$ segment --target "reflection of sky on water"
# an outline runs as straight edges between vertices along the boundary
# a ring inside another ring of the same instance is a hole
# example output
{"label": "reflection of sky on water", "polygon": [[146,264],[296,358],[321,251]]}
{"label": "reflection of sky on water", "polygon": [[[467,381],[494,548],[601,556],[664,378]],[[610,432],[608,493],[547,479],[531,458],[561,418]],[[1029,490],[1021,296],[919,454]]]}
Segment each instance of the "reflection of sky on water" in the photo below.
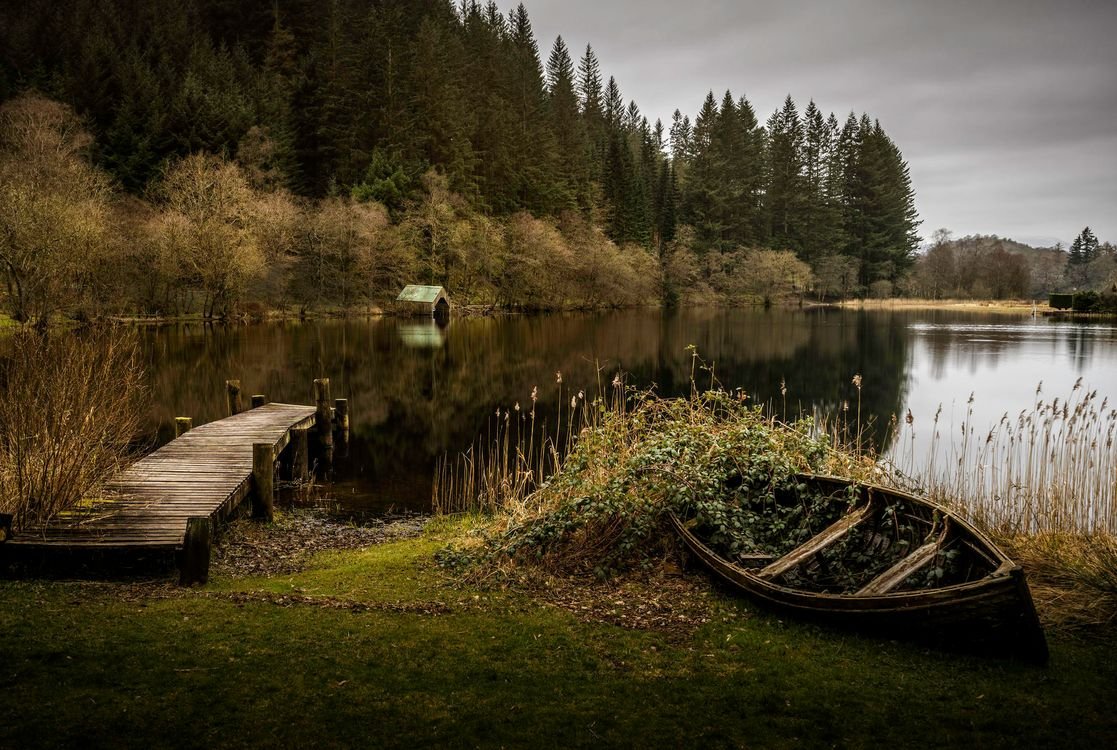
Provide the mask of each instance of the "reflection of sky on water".
{"label": "reflection of sky on water", "polygon": [[909,326],[911,334],[907,373],[909,382],[905,407],[914,415],[915,445],[894,446],[893,450],[909,451],[918,459],[930,449],[934,413],[942,405],[938,428],[942,440],[959,435],[962,422],[966,419],[969,396],[973,394],[971,426],[982,436],[1007,413],[1011,419],[1035,406],[1037,386],[1042,382],[1040,398],[1047,402],[1057,397],[1062,401],[1071,396],[1076,381],[1081,377],[1084,390],[1097,390],[1099,399],[1109,396],[1111,404],[1117,397],[1117,327],[1112,324],[1073,323],[1042,318],[1017,321],[969,323],[957,320],[912,322]]}

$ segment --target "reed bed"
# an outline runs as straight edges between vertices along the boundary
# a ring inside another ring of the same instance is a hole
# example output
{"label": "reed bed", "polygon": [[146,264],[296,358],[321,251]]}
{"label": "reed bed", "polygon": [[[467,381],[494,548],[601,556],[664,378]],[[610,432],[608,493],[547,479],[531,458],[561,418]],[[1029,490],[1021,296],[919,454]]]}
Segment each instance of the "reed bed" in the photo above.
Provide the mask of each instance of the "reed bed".
{"label": "reed bed", "polygon": [[444,457],[437,463],[432,493],[432,504],[435,515],[459,513],[503,514],[514,519],[526,518],[539,511],[536,492],[548,478],[561,470],[564,459],[574,448],[580,434],[600,427],[606,416],[624,419],[630,400],[622,374],[617,372],[607,389],[598,382],[596,395],[588,400],[585,390],[564,389],[562,373],[556,372],[555,383],[557,407],[552,418],[553,428],[539,409],[539,388],[535,386],[523,404],[518,401],[507,407],[497,408],[488,423],[486,433],[461,455]]}
{"label": "reed bed", "polygon": [[925,455],[916,455],[916,430],[921,427],[910,412],[905,416],[886,463],[896,476],[935,498],[960,510],[985,528],[1002,535],[1073,534],[1088,535],[1117,533],[1117,451],[1113,450],[1117,430],[1117,409],[1094,391],[1083,389],[1080,378],[1067,398],[1044,399],[1041,384],[1036,388],[1034,405],[1014,416],[1005,413],[997,423],[987,428],[975,424],[972,393],[961,426],[940,425],[941,407],[930,422],[931,440]]}

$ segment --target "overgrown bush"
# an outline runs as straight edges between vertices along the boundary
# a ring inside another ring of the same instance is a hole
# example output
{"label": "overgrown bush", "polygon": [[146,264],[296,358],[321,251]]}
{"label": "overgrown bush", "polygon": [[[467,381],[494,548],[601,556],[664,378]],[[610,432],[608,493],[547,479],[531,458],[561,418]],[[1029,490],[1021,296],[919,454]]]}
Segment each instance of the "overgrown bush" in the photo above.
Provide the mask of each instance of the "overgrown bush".
{"label": "overgrown bush", "polygon": [[0,512],[13,514],[16,531],[33,530],[65,512],[78,511],[91,496],[129,460],[140,425],[145,394],[144,377],[135,333],[109,329],[45,335],[22,330],[0,344],[3,355],[0,359]]}
{"label": "overgrown bush", "polygon": [[[776,538],[788,541],[788,528],[813,525],[810,519],[791,517],[804,509],[775,502],[777,493],[797,491],[795,475],[800,472],[838,471],[856,475],[855,459],[834,450],[809,420],[786,425],[764,415],[760,408],[749,406],[744,394],[716,390],[682,399],[662,399],[648,393],[631,393],[608,409],[601,398],[581,405],[586,423],[558,472],[528,496],[508,491],[488,530],[474,545],[447,549],[441,556],[443,563],[470,566],[482,576],[510,564],[535,566],[552,573],[606,575],[652,565],[663,556],[674,537],[665,526],[667,510],[684,514],[703,527],[710,543],[734,553],[760,547]],[[746,495],[749,503],[767,503],[774,511],[757,515],[737,501]],[[511,467],[512,475],[525,467]]]}

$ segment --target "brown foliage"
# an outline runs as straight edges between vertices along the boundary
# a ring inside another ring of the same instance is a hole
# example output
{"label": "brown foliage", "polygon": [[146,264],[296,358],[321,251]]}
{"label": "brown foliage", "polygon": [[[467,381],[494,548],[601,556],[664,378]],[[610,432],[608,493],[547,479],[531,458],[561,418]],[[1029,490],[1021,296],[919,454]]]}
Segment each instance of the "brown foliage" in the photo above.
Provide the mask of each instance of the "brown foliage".
{"label": "brown foliage", "polygon": [[49,336],[23,329],[9,341],[8,356],[0,362],[0,511],[14,514],[16,529],[31,530],[68,511],[75,511],[130,459],[132,441],[139,431],[145,391],[135,332],[108,330]]}
{"label": "brown foliage", "polygon": [[92,141],[75,114],[66,106],[31,93],[0,105],[0,268],[6,279],[10,314],[18,320],[45,323],[53,312],[68,310],[78,304],[89,285],[88,274],[102,264],[106,243],[109,183],[106,177],[87,163],[84,153]]}
{"label": "brown foliage", "polygon": [[200,153],[185,157],[171,167],[157,191],[165,207],[152,226],[152,236],[158,248],[158,265],[161,271],[179,284],[199,289],[205,296],[203,311],[206,316],[227,314],[238,301],[249,282],[262,271],[264,261],[259,242],[251,230],[256,197],[239,167],[219,157]]}

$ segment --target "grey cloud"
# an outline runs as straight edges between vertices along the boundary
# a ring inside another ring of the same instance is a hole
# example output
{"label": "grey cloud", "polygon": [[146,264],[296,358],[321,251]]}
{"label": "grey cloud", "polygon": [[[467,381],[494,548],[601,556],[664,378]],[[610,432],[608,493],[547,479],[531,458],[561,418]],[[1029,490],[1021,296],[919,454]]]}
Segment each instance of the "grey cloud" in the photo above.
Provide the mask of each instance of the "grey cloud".
{"label": "grey cloud", "polygon": [[877,116],[909,160],[925,234],[942,225],[962,235],[974,232],[1071,238],[1087,223],[1104,239],[1117,240],[1117,48],[1117,3],[1087,1],[961,0],[909,3],[881,0],[753,2],[607,2],[580,0],[528,0],[528,7],[544,58],[555,36],[561,33],[576,56],[591,42],[607,75],[615,75],[626,99],[635,99],[647,117],[668,120],[676,107],[693,116],[708,90],[748,96],[762,122],[789,92],[802,108],[809,99],[842,118],[851,110]]}

